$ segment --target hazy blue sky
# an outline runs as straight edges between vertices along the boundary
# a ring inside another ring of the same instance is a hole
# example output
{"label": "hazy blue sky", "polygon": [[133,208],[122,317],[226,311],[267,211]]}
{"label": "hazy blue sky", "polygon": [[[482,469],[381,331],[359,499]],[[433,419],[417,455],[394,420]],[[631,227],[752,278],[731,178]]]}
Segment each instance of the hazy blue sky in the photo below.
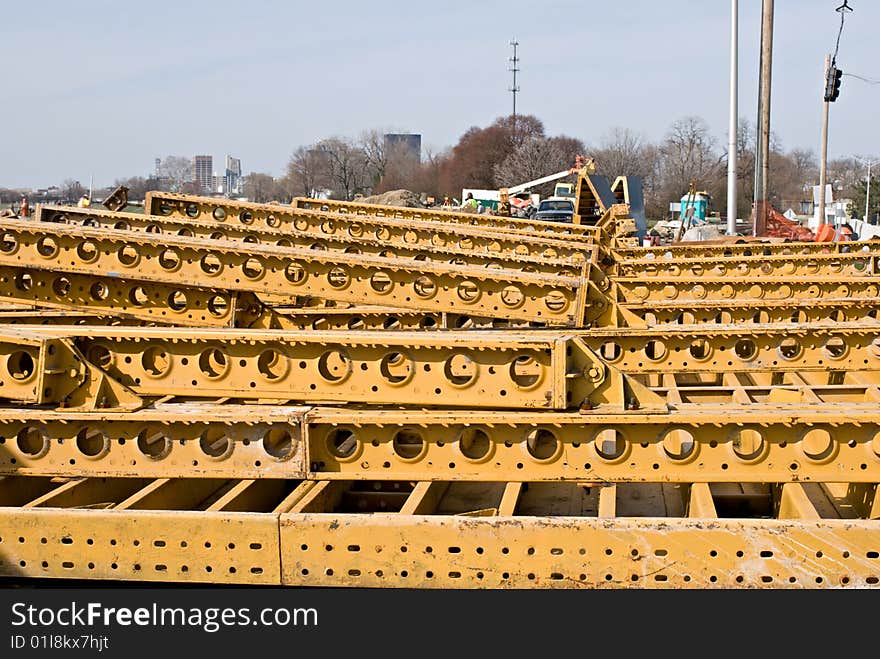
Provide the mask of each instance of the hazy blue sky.
{"label": "hazy blue sky", "polygon": [[[213,154],[216,168],[226,152],[242,158],[243,170],[281,174],[293,148],[335,135],[355,137],[368,128],[422,133],[424,146],[437,150],[452,145],[470,125],[484,126],[511,110],[509,62],[511,37],[521,42],[518,111],[541,117],[549,134],[567,134],[595,144],[611,127],[625,126],[658,141],[674,119],[691,114],[704,117],[721,143],[727,143],[729,0],[616,0],[392,2],[228,0],[131,2],[8,0],[3,7],[5,29],[0,44],[6,83],[1,106],[0,186],[47,186],[72,176],[87,184],[91,174],[97,186],[111,184],[116,178],[150,173],[155,156]],[[772,126],[785,148],[804,147],[819,151],[824,56],[834,48],[842,0],[775,0]],[[832,105],[829,155],[880,154],[877,126],[880,86],[844,77],[840,99]],[[848,16],[837,61],[845,71],[880,80],[880,0],[849,0],[856,12]],[[740,115],[755,121],[761,0],[740,0]]]}

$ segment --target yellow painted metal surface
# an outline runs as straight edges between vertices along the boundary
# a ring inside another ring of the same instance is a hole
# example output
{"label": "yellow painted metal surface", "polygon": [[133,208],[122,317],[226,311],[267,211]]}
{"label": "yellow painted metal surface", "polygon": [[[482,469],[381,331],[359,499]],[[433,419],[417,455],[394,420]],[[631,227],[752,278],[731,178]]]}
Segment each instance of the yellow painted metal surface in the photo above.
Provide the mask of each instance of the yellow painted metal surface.
{"label": "yellow painted metal surface", "polygon": [[[92,388],[93,396],[104,394],[99,382],[107,381],[137,397],[188,396],[314,401],[358,402],[376,404],[565,409],[608,405],[631,409],[649,409],[682,402],[697,402],[706,395],[745,402],[784,402],[780,392],[798,394],[792,401],[838,399],[859,402],[875,401],[880,387],[880,324],[874,322],[754,327],[745,335],[735,326],[581,330],[564,333],[540,329],[426,332],[239,330],[41,325],[0,327],[0,340],[9,345],[0,357],[0,372],[13,383],[0,396],[66,403],[70,391]],[[41,366],[49,354],[57,362],[62,352],[68,356],[66,365]],[[32,385],[48,373],[56,383],[53,387]],[[99,406],[127,403],[119,393]]]}
{"label": "yellow painted metal surface", "polygon": [[407,208],[333,200],[319,200],[304,198],[294,198],[290,205],[299,210],[319,210],[347,215],[387,217],[394,218],[421,219],[438,222],[465,224],[508,231],[522,231],[526,233],[559,236],[587,237],[592,238],[597,232],[591,226],[561,223],[461,212],[414,208]]}
{"label": "yellow painted metal surface", "polygon": [[877,488],[840,484],[708,484],[694,483],[617,485],[534,483],[446,483],[439,481],[372,483],[205,479],[57,479],[14,477],[0,480],[0,572],[2,576],[322,586],[452,588],[875,588],[880,578],[880,520],[870,518]]}
{"label": "yellow painted metal surface", "polygon": [[297,586],[326,585],[357,587],[463,588],[672,588],[875,588],[880,577],[880,522],[811,521],[807,522],[701,519],[612,519],[556,517],[549,518],[419,517],[331,515],[327,516],[283,515],[281,525],[284,584]]}
{"label": "yellow painted metal surface", "polygon": [[302,432],[303,415],[310,408],[296,407],[178,404],[161,404],[136,412],[93,412],[20,408],[3,409],[0,424],[0,474],[17,475],[112,477],[207,477],[292,478],[302,477],[305,471],[305,453]]}
{"label": "yellow painted metal surface", "polygon": [[11,303],[28,304],[55,310],[76,310],[101,316],[114,315],[143,321],[188,326],[247,326],[261,313],[260,304],[250,293],[236,293],[196,286],[182,279],[169,278],[169,283],[142,280],[134,273],[132,279],[107,276],[107,270],[97,270],[91,274],[82,274],[29,267],[11,267],[0,265],[0,300]]}
{"label": "yellow painted metal surface", "polygon": [[495,216],[303,199],[286,206],[150,192],[144,214],[40,206],[36,221],[0,220],[0,575],[10,577],[360,587],[471,588],[873,588],[880,583],[880,250],[876,241],[828,244],[737,241],[639,248],[624,187],[608,194],[600,177],[580,172],[575,224],[558,224]]}
{"label": "yellow painted metal surface", "polygon": [[681,482],[703,480],[717,482],[829,482],[874,483],[880,481],[880,427],[875,404],[834,404],[817,411],[815,404],[759,404],[733,410],[720,406],[683,406],[665,413],[565,413],[457,410],[351,410],[346,408],[177,402],[156,404],[138,411],[85,411],[0,408],[0,475],[66,476],[310,478],[316,480],[359,480],[382,479],[465,481]]}
{"label": "yellow painted metal surface", "polygon": [[279,584],[280,578],[278,524],[270,515],[228,512],[113,510],[0,509],[0,572],[5,576],[33,578],[64,578],[158,582],[242,584]]}
{"label": "yellow painted metal surface", "polygon": [[157,212],[149,215],[130,213],[111,213],[89,209],[47,206],[38,207],[37,216],[46,220],[71,222],[79,224],[185,235],[207,235],[219,239],[238,239],[256,243],[278,240],[281,235],[292,241],[309,241],[314,244],[329,240],[352,245],[380,243],[391,249],[402,247],[407,249],[426,248],[432,251],[460,251],[483,256],[582,260],[596,251],[591,236],[555,238],[548,236],[535,236],[532,232],[495,229],[458,223],[445,223],[415,219],[371,216],[352,216],[269,205],[251,204],[247,211],[221,200],[171,195],[167,199],[154,192],[152,206]]}
{"label": "yellow painted metal surface", "polygon": [[[587,262],[580,276],[557,276],[467,265],[441,265],[356,254],[329,254],[325,251],[260,245],[246,243],[76,227],[53,223],[35,223],[19,220],[0,220],[0,229],[5,237],[0,250],[0,265],[27,265],[28,269],[59,271],[167,284],[185,283],[202,288],[242,291],[283,296],[310,295],[345,302],[364,303],[370,301],[423,311],[470,309],[477,315],[538,321],[559,325],[580,324],[584,317]],[[171,300],[169,306],[187,307],[186,300]]]}
{"label": "yellow painted metal surface", "polygon": [[438,263],[460,263],[484,267],[490,266],[551,274],[577,274],[583,261],[590,260],[597,247],[588,244],[578,247],[563,241],[539,241],[528,235],[517,236],[501,233],[491,233],[465,227],[412,226],[405,223],[394,232],[382,223],[368,236],[364,236],[364,226],[357,232],[350,226],[334,226],[343,222],[335,216],[330,227],[324,223],[309,227],[312,231],[299,231],[294,226],[282,228],[213,222],[200,222],[186,217],[174,218],[53,206],[40,206],[37,210],[38,220],[79,226],[226,241],[242,241],[250,244],[356,253],[384,257],[405,258]]}

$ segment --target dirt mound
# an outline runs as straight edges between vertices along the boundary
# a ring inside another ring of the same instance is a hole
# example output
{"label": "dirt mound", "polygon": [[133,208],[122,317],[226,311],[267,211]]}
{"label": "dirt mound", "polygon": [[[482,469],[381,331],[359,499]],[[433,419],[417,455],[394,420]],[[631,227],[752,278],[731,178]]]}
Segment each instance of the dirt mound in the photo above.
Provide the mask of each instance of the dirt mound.
{"label": "dirt mound", "polygon": [[358,198],[355,201],[362,203],[403,207],[418,208],[424,207],[418,194],[408,190],[402,189],[385,192],[381,194]]}

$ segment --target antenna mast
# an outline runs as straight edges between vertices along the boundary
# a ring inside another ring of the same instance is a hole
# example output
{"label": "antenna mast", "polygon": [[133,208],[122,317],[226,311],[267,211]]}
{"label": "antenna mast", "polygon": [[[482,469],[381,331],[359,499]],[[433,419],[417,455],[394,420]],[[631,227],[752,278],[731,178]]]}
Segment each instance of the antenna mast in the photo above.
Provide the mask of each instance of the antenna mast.
{"label": "antenna mast", "polygon": [[517,49],[519,42],[515,39],[511,39],[510,44],[513,48],[513,56],[509,59],[512,64],[511,68],[508,70],[512,72],[513,80],[512,86],[507,90],[512,93],[513,103],[513,108],[512,115],[515,121],[516,115],[516,94],[520,91],[520,87],[517,84],[517,74],[520,70],[517,66],[519,59],[517,56]]}

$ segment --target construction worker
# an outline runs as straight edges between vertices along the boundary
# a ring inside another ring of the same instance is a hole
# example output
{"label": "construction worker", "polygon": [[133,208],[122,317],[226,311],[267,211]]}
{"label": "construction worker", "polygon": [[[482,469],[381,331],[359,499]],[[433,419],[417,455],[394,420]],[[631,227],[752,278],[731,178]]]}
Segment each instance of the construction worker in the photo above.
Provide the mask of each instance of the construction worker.
{"label": "construction worker", "polygon": [[474,198],[472,193],[468,192],[465,200],[462,205],[462,209],[468,211],[477,211],[479,206],[478,202]]}
{"label": "construction worker", "polygon": [[77,206],[81,208],[85,208],[90,207],[91,203],[88,195],[84,193],[77,202]]}
{"label": "construction worker", "polygon": [[29,217],[29,209],[28,200],[26,196],[22,196],[20,204],[19,217]]}

